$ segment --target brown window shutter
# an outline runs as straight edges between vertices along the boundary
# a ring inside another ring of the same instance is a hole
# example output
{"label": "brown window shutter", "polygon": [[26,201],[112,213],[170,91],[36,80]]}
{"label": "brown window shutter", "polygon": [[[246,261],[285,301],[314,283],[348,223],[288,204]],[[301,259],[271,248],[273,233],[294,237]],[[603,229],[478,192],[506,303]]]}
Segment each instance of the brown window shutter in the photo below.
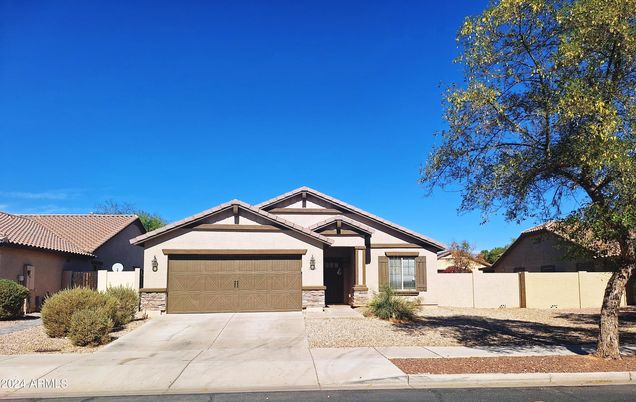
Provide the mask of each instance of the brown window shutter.
{"label": "brown window shutter", "polygon": [[384,256],[379,256],[378,259],[378,281],[380,289],[383,285],[388,285],[389,274],[388,261],[388,257]]}
{"label": "brown window shutter", "polygon": [[426,257],[421,256],[416,258],[416,271],[415,275],[416,283],[416,287],[418,291],[427,291],[427,278],[426,261]]}

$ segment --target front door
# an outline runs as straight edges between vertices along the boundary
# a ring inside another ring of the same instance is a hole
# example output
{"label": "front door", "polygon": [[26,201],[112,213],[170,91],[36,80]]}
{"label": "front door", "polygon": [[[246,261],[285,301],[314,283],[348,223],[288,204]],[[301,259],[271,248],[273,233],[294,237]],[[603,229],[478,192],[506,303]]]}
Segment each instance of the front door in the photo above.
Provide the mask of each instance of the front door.
{"label": "front door", "polygon": [[326,289],[325,292],[325,301],[327,305],[332,304],[344,304],[344,272],[345,264],[343,259],[326,259],[324,273],[324,281]]}

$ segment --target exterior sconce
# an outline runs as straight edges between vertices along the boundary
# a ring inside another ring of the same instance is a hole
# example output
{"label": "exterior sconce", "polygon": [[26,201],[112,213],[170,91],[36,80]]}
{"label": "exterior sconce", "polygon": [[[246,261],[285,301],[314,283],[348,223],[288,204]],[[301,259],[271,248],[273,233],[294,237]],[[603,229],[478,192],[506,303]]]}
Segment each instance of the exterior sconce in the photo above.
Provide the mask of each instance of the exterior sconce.
{"label": "exterior sconce", "polygon": [[158,260],[157,262],[156,256],[154,256],[152,262],[152,270],[153,272],[157,272],[158,270]]}
{"label": "exterior sconce", "polygon": [[313,255],[312,255],[310,259],[310,270],[315,270],[316,268],[315,259]]}

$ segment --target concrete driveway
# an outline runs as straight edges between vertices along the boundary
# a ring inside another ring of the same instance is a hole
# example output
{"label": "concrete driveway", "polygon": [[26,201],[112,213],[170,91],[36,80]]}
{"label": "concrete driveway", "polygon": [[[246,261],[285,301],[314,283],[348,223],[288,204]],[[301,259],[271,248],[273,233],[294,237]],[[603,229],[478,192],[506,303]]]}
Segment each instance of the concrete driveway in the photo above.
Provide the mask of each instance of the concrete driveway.
{"label": "concrete driveway", "polygon": [[406,384],[406,376],[375,350],[317,349],[310,351],[306,337],[302,312],[283,313],[258,313],[165,315],[154,319],[93,354],[1,356],[0,378],[38,379],[42,387],[27,386],[18,390],[0,389],[0,396],[19,395],[103,395],[112,394],[196,392],[251,390],[293,390],[316,389],[359,383],[392,377],[401,384]]}

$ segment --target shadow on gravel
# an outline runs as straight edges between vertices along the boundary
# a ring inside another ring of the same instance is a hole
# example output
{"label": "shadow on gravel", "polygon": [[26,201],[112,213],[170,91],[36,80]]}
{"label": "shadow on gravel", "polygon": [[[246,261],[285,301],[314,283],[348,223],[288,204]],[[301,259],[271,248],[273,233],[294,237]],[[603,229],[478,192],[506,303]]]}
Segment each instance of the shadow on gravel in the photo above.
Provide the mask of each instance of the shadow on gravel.
{"label": "shadow on gravel", "polygon": [[[495,346],[499,347],[514,346],[530,347],[535,346],[556,346],[586,344],[595,344],[598,333],[597,323],[599,318],[599,314],[572,314],[564,313],[555,315],[561,319],[571,322],[573,326],[563,325],[553,325],[529,321],[509,319],[501,319],[466,315],[421,317],[414,322],[395,325],[395,330],[414,335],[423,331],[438,330],[442,336],[456,339],[461,345],[472,347],[481,346]],[[632,327],[636,320],[636,310],[621,311],[620,318],[620,324],[623,328]],[[621,344],[636,344],[636,334],[621,331]]]}

